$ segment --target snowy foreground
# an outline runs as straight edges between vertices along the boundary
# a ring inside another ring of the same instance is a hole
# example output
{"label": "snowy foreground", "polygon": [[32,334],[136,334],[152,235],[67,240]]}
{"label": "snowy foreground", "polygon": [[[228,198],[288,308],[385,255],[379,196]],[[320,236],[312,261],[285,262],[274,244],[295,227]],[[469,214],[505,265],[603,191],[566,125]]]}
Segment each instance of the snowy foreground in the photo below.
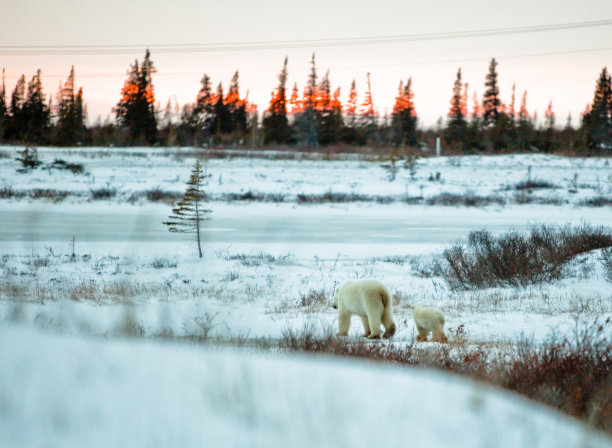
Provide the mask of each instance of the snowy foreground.
{"label": "snowy foreground", "polygon": [[[154,190],[180,195],[194,161],[193,152],[155,149],[39,149],[39,155],[47,165],[55,159],[84,164],[81,175],[49,168],[20,173],[16,147],[0,147],[0,420],[0,447],[323,446],[409,445],[489,447],[516,446],[587,447],[612,446],[611,439],[585,431],[579,423],[519,397],[440,373],[332,358],[300,356],[229,348],[237,342],[278,341],[289,333],[335,333],[338,314],[329,306],[336,286],[351,278],[379,278],[394,296],[395,346],[415,343],[412,304],[434,305],[445,311],[450,347],[481,348],[493,354],[526,339],[537,345],[556,333],[571,338],[581,329],[612,316],[611,279],[598,250],[573,259],[559,281],[520,288],[504,287],[454,292],[427,267],[450,244],[465,241],[470,231],[485,229],[497,234],[538,224],[612,225],[612,206],[587,206],[612,196],[612,171],[606,158],[578,159],[532,155],[427,158],[392,174],[382,161],[338,160],[209,159],[210,220],[203,227],[203,259],[197,257],[194,242],[170,233],[162,223],[171,211],[170,202],[151,202],[143,192]],[[426,201],[444,194],[494,196],[496,200],[482,207],[432,205]],[[359,194],[365,202],[300,203],[299,196],[331,193]],[[362,324],[354,317],[348,338],[360,338]],[[537,179],[544,188],[516,189],[526,179]],[[105,201],[91,198],[96,188],[114,192]],[[265,202],[232,200],[249,191]],[[420,351],[439,348],[439,344],[418,344]],[[186,341],[207,341],[201,346]]]}
{"label": "snowy foreground", "polygon": [[371,363],[305,356],[257,356],[230,350],[214,350],[193,346],[117,340],[99,340],[57,336],[7,324],[0,326],[0,370],[0,446],[7,447],[247,447],[351,447],[372,446],[475,447],[610,447],[612,442],[604,436],[588,430],[578,422],[515,395],[434,371],[388,367]]}

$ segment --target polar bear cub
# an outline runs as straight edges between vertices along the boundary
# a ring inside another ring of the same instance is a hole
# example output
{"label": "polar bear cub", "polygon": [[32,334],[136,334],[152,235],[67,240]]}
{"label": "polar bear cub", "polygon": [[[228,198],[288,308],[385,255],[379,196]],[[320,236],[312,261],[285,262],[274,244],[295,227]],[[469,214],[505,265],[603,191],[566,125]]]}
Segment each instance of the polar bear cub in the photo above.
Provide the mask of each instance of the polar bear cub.
{"label": "polar bear cub", "polygon": [[390,294],[383,284],[375,280],[357,280],[355,281],[348,281],[336,290],[334,298],[334,308],[338,309],[338,319],[339,329],[338,336],[347,336],[350,325],[350,321],[353,314],[360,316],[364,327],[364,337],[371,339],[380,339],[380,323],[385,327],[384,338],[391,338],[397,329],[392,317],[392,306]]}
{"label": "polar bear cub", "polygon": [[433,333],[432,341],[447,343],[447,339],[444,333],[445,318],[441,310],[433,307],[426,307],[419,305],[415,305],[413,308],[413,318],[419,334],[417,337],[417,341],[427,341],[429,333]]}

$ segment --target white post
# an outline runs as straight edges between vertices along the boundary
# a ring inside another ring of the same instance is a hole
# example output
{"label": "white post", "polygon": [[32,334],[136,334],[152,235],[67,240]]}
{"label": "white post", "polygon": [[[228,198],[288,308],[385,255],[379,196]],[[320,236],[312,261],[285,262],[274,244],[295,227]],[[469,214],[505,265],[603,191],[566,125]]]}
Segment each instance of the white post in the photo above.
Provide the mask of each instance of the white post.
{"label": "white post", "polygon": [[436,137],[436,155],[438,158],[441,154],[441,144],[440,137]]}

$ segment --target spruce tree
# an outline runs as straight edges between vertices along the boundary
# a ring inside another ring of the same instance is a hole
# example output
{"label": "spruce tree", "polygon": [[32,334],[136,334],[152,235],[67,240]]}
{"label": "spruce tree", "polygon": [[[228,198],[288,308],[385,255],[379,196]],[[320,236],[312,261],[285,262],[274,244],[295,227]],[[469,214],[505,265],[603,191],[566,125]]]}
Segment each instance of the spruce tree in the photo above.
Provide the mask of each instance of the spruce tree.
{"label": "spruce tree", "polygon": [[227,128],[228,132],[226,133],[235,133],[237,137],[243,136],[247,131],[247,121],[246,102],[240,98],[239,89],[239,73],[237,70],[231,79],[228,91],[224,101],[227,112],[227,117],[229,121]]}
{"label": "spruce tree", "polygon": [[[339,139],[342,125],[341,115],[337,115],[337,106],[333,106],[332,99],[331,84],[329,78],[329,72],[328,70],[321,80],[317,88],[317,94],[315,98],[315,118],[317,126],[318,142],[323,145],[332,144],[336,143]],[[339,102],[338,97],[335,102]]]}
{"label": "spruce tree", "polygon": [[393,130],[393,142],[400,145],[416,146],[417,142],[417,117],[414,105],[414,95],[412,89],[412,80],[410,77],[406,83],[400,82],[395,104],[393,108],[391,126]]}
{"label": "spruce tree", "polygon": [[[484,148],[483,125],[482,112],[481,104],[479,100],[477,92],[475,91],[472,98],[472,111],[466,133],[466,142],[465,149],[468,151],[482,151]],[[467,85],[466,88],[466,92],[463,96],[467,96]],[[466,117],[467,115],[467,105],[466,107]]]}
{"label": "spruce tree", "polygon": [[45,96],[43,90],[41,76],[41,70],[39,69],[28,84],[27,97],[23,107],[26,121],[26,140],[37,143],[42,143],[47,142],[50,125],[50,113],[48,105],[45,102]]}
{"label": "spruce tree", "polygon": [[192,118],[184,110],[183,117],[183,123],[189,122],[188,126],[193,127],[193,132],[198,143],[209,139],[213,133],[215,112],[214,108],[215,106],[210,77],[205,73],[201,80],[201,87],[197,95]]}
{"label": "spruce tree", "polygon": [[16,84],[11,95],[10,109],[9,124],[7,132],[7,140],[24,140],[26,135],[27,118],[25,106],[26,98],[26,84],[25,75],[21,75]]}
{"label": "spruce tree", "polygon": [[551,99],[545,112],[544,124],[544,128],[541,133],[541,137],[539,145],[543,151],[548,152],[552,152],[554,149],[554,132],[555,116],[552,105],[552,101]]}
{"label": "spruce tree", "polygon": [[144,143],[153,144],[157,139],[157,122],[155,114],[155,98],[152,77],[156,70],[150,58],[150,51],[147,49],[141,66],[137,59],[131,67],[121,92],[121,99],[114,109],[119,124],[127,130],[130,144],[140,144]]}
{"label": "spruce tree", "polygon": [[74,145],[83,141],[84,133],[84,114],[82,98],[82,87],[76,94],[74,82],[75,78],[74,67],[73,65],[66,81],[59,91],[57,101],[58,101],[56,134],[56,143],[60,145]]}
{"label": "spruce tree", "polygon": [[348,99],[346,105],[347,127],[354,129],[357,127],[357,105],[358,99],[355,79],[353,79],[351,85]]}
{"label": "spruce tree", "polygon": [[485,127],[492,127],[496,125],[499,119],[501,102],[499,98],[499,88],[497,84],[497,63],[494,58],[492,58],[489,67],[489,71],[486,76],[485,87],[485,92],[483,96],[483,120]]}
{"label": "spruce tree", "polygon": [[[276,90],[272,94],[268,109],[264,112],[263,123],[264,144],[276,143],[283,144],[291,142],[291,131],[288,120],[287,115],[286,86],[288,75],[287,67],[288,61],[287,56],[284,61],[282,69],[278,76],[279,84]],[[295,86],[295,94],[297,98],[297,86]]]}
{"label": "spruce tree", "polygon": [[608,149],[612,149],[612,85],[611,76],[608,72],[607,67],[604,67],[597,81],[593,101],[588,112],[583,115],[583,125],[586,135],[586,142],[589,149],[595,150],[604,148]]}
{"label": "spruce tree", "polygon": [[6,131],[8,124],[8,118],[9,118],[6,98],[5,75],[5,70],[3,67],[2,74],[2,83],[0,87],[0,141],[4,141]]}
{"label": "spruce tree", "polygon": [[360,130],[363,134],[366,140],[378,144],[379,142],[378,128],[376,111],[374,107],[372,95],[370,74],[368,71],[367,76],[367,88],[364,94],[364,99],[361,105],[361,109],[359,114]]}
{"label": "spruce tree", "polygon": [[182,200],[178,202],[177,206],[172,209],[172,213],[163,224],[167,225],[170,232],[181,233],[193,233],[197,244],[199,256],[202,259],[201,238],[201,223],[207,219],[205,216],[213,211],[204,208],[202,203],[205,198],[205,194],[203,190],[204,183],[207,176],[203,171],[199,160],[196,161],[188,182],[186,192]]}
{"label": "spruce tree", "polygon": [[534,128],[527,109],[527,91],[524,91],[521,100],[518,116],[516,140],[517,149],[524,151],[530,149]]}
{"label": "spruce tree", "polygon": [[295,116],[301,112],[302,108],[301,102],[299,98],[298,87],[296,82],[292,89],[291,97],[289,98],[288,107],[287,113],[294,119],[289,121],[295,121]]}
{"label": "spruce tree", "polygon": [[232,130],[231,115],[229,110],[224,101],[224,92],[222,83],[218,83],[217,90],[215,97],[214,110],[214,133],[218,140],[220,139],[222,134],[229,134]]}
{"label": "spruce tree", "polygon": [[318,146],[318,136],[315,115],[315,100],[317,93],[317,78],[315,58],[314,52],[311,61],[311,69],[305,89],[302,102],[303,110],[297,117],[296,123],[300,137],[300,141],[302,145],[308,148],[312,148]]}
{"label": "spruce tree", "polygon": [[465,149],[465,142],[467,129],[465,97],[464,97],[462,77],[461,72],[461,68],[459,68],[456,77],[453,88],[453,92],[450,103],[450,107],[448,115],[448,124],[445,133],[445,139],[448,144],[453,145],[461,144],[462,149]]}

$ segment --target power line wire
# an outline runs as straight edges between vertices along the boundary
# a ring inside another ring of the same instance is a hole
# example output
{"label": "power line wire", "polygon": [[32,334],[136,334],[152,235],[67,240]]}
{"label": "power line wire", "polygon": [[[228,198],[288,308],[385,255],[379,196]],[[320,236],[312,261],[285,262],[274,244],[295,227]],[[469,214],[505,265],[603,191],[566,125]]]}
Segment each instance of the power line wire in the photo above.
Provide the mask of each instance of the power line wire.
{"label": "power line wire", "polygon": [[[337,70],[367,68],[399,67],[404,66],[471,62],[486,61],[490,60],[490,57],[481,57],[428,60],[406,61],[401,63],[385,64],[353,65],[334,66],[326,67],[331,70]],[[602,48],[594,48],[571,50],[566,50],[554,52],[545,52],[496,56],[496,60],[514,59],[538,57],[555,56],[607,51],[612,51],[612,47],[604,47]],[[77,78],[124,78],[126,75],[124,71],[120,73],[79,73]],[[201,76],[203,71],[183,71],[181,72],[159,72],[154,76]],[[278,66],[277,68],[250,70],[239,70],[241,74],[248,73],[270,73],[278,71]],[[209,74],[233,73],[237,70],[204,71]],[[44,78],[65,78],[67,74],[45,74]],[[300,72],[309,70],[311,69],[305,66],[300,68],[293,68],[292,71]],[[5,77],[9,79],[20,77],[22,75],[6,75]]]}
{"label": "power line wire", "polygon": [[286,40],[239,42],[168,44],[138,45],[128,44],[106,45],[0,45],[0,55],[26,56],[31,55],[80,55],[124,54],[141,53],[145,47],[157,53],[188,53],[211,52],[264,50],[294,48],[326,47],[345,46],[371,45],[471,38],[559,31],[599,27],[612,25],[612,20],[577,22],[543,25],[449,32],[397,35],[301,40]]}

